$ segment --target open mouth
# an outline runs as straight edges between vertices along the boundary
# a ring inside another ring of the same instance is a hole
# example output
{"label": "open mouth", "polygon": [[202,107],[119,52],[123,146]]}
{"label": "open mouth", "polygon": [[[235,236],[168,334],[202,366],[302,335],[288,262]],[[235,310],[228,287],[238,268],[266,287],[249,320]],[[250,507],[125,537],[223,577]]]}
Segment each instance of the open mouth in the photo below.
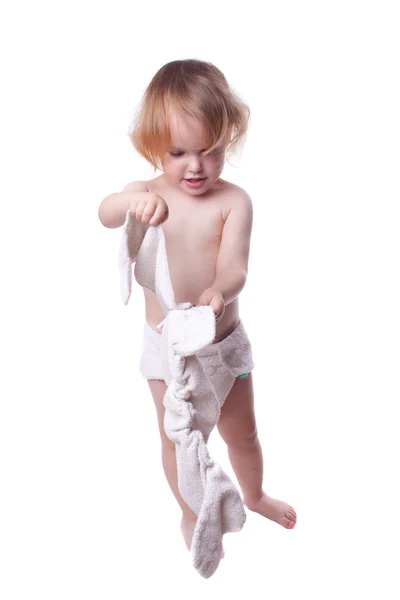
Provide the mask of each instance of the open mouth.
{"label": "open mouth", "polygon": [[204,182],[206,178],[189,178],[185,179],[186,184],[190,187],[200,187],[200,185]]}

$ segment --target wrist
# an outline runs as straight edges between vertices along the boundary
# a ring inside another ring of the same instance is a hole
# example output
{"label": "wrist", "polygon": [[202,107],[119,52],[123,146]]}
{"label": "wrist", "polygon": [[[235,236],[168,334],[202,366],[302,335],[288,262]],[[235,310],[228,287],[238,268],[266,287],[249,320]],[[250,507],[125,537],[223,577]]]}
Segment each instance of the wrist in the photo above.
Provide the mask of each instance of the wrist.
{"label": "wrist", "polygon": [[101,202],[98,213],[99,219],[104,226],[108,228],[116,228],[123,225],[132,200],[131,196],[132,192],[121,192],[117,193],[111,194]]}
{"label": "wrist", "polygon": [[222,271],[217,274],[213,283],[211,289],[220,293],[226,306],[232,302],[238,297],[246,282],[247,274],[243,268],[239,267],[231,267]]}

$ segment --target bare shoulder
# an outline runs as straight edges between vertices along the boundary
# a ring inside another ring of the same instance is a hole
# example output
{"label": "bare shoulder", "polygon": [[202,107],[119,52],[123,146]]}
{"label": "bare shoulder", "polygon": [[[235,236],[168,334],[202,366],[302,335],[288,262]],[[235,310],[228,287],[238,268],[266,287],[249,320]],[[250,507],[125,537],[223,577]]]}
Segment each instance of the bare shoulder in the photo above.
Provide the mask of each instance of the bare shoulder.
{"label": "bare shoulder", "polygon": [[242,188],[236,184],[220,179],[219,182],[221,191],[223,195],[236,200],[237,199],[245,201],[250,201],[250,197],[248,193]]}
{"label": "bare shoulder", "polygon": [[145,191],[159,193],[162,189],[161,183],[162,179],[162,175],[148,180],[135,181],[126,185],[122,191],[141,192]]}
{"label": "bare shoulder", "polygon": [[233,211],[247,214],[251,219],[253,210],[252,201],[250,196],[244,189],[237,185],[227,181],[221,180],[225,219]]}

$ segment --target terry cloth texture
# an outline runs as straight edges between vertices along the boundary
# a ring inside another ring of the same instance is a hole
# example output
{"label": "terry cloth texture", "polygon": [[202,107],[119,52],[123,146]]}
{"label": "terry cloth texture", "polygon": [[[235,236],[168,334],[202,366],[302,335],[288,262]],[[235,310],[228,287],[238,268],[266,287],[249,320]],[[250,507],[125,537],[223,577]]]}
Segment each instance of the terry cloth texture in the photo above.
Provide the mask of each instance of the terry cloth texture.
{"label": "terry cloth texture", "polygon": [[[224,339],[216,343],[212,343],[200,350],[196,354],[200,361],[204,373],[204,377],[210,381],[214,388],[220,390],[217,397],[220,408],[230,391],[234,381],[233,377],[243,377],[245,373],[249,373],[254,367],[250,342],[241,320],[236,329]],[[145,321],[143,333],[142,351],[139,370],[145,379],[154,379],[163,380],[169,383],[171,377],[168,371],[168,364],[163,364],[162,349],[162,335],[155,330]]]}
{"label": "terry cloth texture", "polygon": [[[240,494],[230,479],[208,453],[207,443],[209,436],[219,419],[221,405],[236,377],[253,368],[250,344],[242,328],[236,329],[236,341],[228,354],[224,353],[219,372],[215,354],[209,354],[216,331],[215,315],[211,306],[194,306],[190,303],[175,303],[170,277],[164,235],[162,226],[143,226],[128,211],[123,229],[119,259],[122,299],[126,305],[131,294],[132,274],[132,264],[135,263],[134,273],[137,282],[155,293],[165,316],[161,337],[161,372],[159,363],[154,366],[158,373],[163,375],[168,385],[163,401],[165,408],[164,428],[168,437],[175,443],[179,490],[184,500],[198,516],[191,547],[193,565],[203,577],[208,578],[215,572],[221,559],[223,535],[228,532],[240,531],[245,522],[246,515]],[[219,347],[217,342],[218,360],[222,360]],[[204,369],[204,365],[210,366],[209,373]]]}

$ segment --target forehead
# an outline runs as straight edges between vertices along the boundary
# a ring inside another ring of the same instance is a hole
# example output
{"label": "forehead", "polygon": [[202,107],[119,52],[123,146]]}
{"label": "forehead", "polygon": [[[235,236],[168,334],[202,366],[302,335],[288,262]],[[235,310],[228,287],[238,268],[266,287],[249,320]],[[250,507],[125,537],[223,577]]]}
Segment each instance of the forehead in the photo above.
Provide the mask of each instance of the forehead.
{"label": "forehead", "polygon": [[189,116],[174,112],[171,112],[169,121],[171,134],[171,146],[175,148],[184,149],[193,151],[203,149],[207,144],[207,140],[205,135],[205,131],[200,121]]}

